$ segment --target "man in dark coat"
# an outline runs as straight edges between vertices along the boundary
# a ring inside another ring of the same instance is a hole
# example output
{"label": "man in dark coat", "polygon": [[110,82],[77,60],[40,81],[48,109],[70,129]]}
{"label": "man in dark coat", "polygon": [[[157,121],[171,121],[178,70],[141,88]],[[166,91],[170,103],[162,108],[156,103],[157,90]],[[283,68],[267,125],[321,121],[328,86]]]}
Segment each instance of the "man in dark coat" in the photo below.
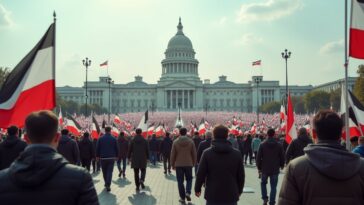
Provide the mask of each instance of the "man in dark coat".
{"label": "man in dark coat", "polygon": [[[135,132],[136,132],[136,136],[132,139],[129,145],[128,156],[130,162],[131,160],[131,166],[134,170],[134,176],[136,188],[136,191],[140,191],[140,185],[142,189],[146,188],[144,184],[146,172],[147,161],[149,154],[149,150],[148,141],[141,136],[142,132],[141,128],[137,128]],[[140,171],[140,176],[139,174]]]}
{"label": "man in dark coat", "polygon": [[72,139],[68,136],[69,132],[67,129],[63,129],[61,132],[62,135],[57,148],[58,152],[59,153],[72,164],[76,165],[80,163],[80,155],[78,146],[76,141]]}
{"label": "man in dark coat", "polygon": [[[124,132],[120,132],[119,136],[117,140],[119,150],[119,154],[118,158],[117,165],[119,171],[119,175],[118,175],[120,178],[122,174],[125,179],[126,174],[125,176],[127,161],[127,157],[129,145],[129,141],[126,138],[124,134]],[[121,160],[123,164],[123,165],[122,169],[121,167]]]}
{"label": "man in dark coat", "polygon": [[261,177],[261,190],[262,198],[264,202],[264,205],[268,204],[268,198],[266,186],[267,184],[268,178],[270,178],[270,188],[271,186],[269,201],[269,205],[274,205],[276,201],[275,202],[276,194],[276,189],[278,181],[278,177],[280,170],[284,168],[284,151],[282,145],[274,138],[275,134],[275,130],[271,128],[267,132],[268,138],[264,141],[263,141],[259,147],[257,156],[256,163],[259,173]]}
{"label": "man in dark coat", "polygon": [[306,128],[300,128],[299,130],[298,137],[291,142],[288,147],[286,151],[286,164],[287,164],[292,160],[300,156],[303,156],[304,154],[304,149],[308,144],[312,144],[313,143],[311,139],[309,137]]}
{"label": "man in dark coat", "polygon": [[201,142],[197,150],[197,163],[199,163],[203,152],[207,149],[211,147],[212,136],[212,132],[211,131],[207,131],[205,134],[206,138],[205,140]]}
{"label": "man in dark coat", "polygon": [[71,164],[55,151],[60,138],[57,132],[58,128],[58,118],[51,111],[41,111],[32,113],[25,119],[26,137],[28,142],[30,143],[11,166],[7,169],[0,171],[0,203],[5,205],[42,204],[73,205],[78,205],[82,204],[95,205],[99,205],[97,194],[95,190],[91,176],[86,169]]}
{"label": "man in dark coat", "polygon": [[[99,172],[101,168],[100,163],[100,161],[96,160],[96,158],[94,158],[93,160],[92,158],[92,163],[93,173],[98,172]],[[98,139],[94,138],[93,140],[92,138],[92,142],[94,150],[96,150],[97,143]]]}
{"label": "man in dark coat", "polygon": [[19,155],[24,150],[27,145],[26,143],[18,138],[19,132],[19,131],[18,127],[14,126],[10,126],[7,130],[8,136],[4,141],[0,143],[0,170],[4,169],[9,167],[10,165]]}
{"label": "man in dark coat", "polygon": [[[200,132],[194,132],[194,135],[192,139],[194,143],[195,147],[196,152],[197,151],[200,144],[203,140],[202,139],[202,135],[200,138],[199,133]],[[198,166],[197,162],[194,167],[195,175],[197,172]]]}
{"label": "man in dark coat", "polygon": [[156,138],[156,136],[154,133],[149,141],[149,146],[150,156],[151,154],[150,159],[151,162],[155,167],[157,160],[159,148],[159,143]]}
{"label": "man in dark coat", "polygon": [[229,130],[226,126],[220,125],[216,125],[213,131],[214,135],[214,139],[212,142],[212,146],[204,151],[200,162],[195,184],[195,194],[198,198],[201,194],[201,188],[204,183],[205,185],[205,198],[207,202],[206,205],[236,205],[239,198],[243,191],[245,176],[243,161],[240,151],[233,149],[231,144],[227,139]]}
{"label": "man in dark coat", "polygon": [[102,171],[105,184],[106,191],[109,192],[111,191],[111,187],[110,189],[112,179],[112,175],[114,167],[114,162],[117,160],[118,156],[118,149],[117,140],[111,134],[111,128],[112,127],[109,126],[105,127],[105,134],[101,137],[99,139],[97,143],[96,152],[96,156],[100,161]]}
{"label": "man in dark coat", "polygon": [[88,132],[84,132],[82,140],[78,143],[80,153],[81,165],[89,171],[90,171],[91,160],[95,158],[95,149],[94,149],[92,141],[90,140],[90,136]]}
{"label": "man in dark coat", "polygon": [[[163,156],[164,174],[167,174],[167,169],[168,171],[168,173],[171,174],[171,171],[170,156],[173,142],[171,138],[170,139],[170,134],[171,133],[167,132],[165,137],[161,143],[160,150]],[[167,164],[168,162],[168,166],[167,168]]]}
{"label": "man in dark coat", "polygon": [[244,160],[246,165],[247,164],[248,156],[249,158],[249,164],[252,165],[252,159],[253,155],[252,146],[252,136],[250,135],[248,135],[244,143],[243,152],[244,150],[244,157],[245,155]]}
{"label": "man in dark coat", "polygon": [[364,205],[364,162],[359,155],[347,151],[340,143],[343,125],[343,123],[339,115],[330,110],[324,110],[318,112],[313,120],[313,128],[316,132],[318,141],[317,144],[308,145],[304,150],[306,154],[293,160],[287,165],[280,192],[278,204],[281,205]]}

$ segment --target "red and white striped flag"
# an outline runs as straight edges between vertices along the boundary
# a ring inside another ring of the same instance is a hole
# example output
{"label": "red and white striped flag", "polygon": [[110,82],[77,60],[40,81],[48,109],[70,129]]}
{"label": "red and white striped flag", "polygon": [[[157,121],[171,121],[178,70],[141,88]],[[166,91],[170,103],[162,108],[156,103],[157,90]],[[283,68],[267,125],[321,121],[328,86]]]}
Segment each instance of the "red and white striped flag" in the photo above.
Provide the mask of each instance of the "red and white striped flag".
{"label": "red and white striped flag", "polygon": [[101,62],[100,67],[107,67],[108,65],[108,61],[106,61],[102,63]]}
{"label": "red and white striped flag", "polygon": [[252,66],[260,66],[261,64],[261,60],[257,60],[257,61],[252,62]]}
{"label": "red and white striped flag", "polygon": [[350,37],[349,44],[349,56],[360,59],[364,59],[364,6],[364,0],[352,0],[351,15]]}
{"label": "red and white striped flag", "polygon": [[296,129],[294,116],[293,107],[291,99],[290,94],[288,94],[288,101],[287,110],[287,114],[286,119],[287,117],[286,124],[286,139],[285,139],[288,144],[290,144],[292,140],[296,139],[297,137],[297,131]]}

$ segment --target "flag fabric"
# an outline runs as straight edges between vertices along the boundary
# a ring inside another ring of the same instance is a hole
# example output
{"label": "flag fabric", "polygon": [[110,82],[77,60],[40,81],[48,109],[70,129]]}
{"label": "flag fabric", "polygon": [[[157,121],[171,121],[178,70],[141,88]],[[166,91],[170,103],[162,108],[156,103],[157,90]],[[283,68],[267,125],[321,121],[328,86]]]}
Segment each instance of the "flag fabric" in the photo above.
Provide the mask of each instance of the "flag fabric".
{"label": "flag fabric", "polygon": [[[348,90],[349,94],[349,116],[352,121],[356,126],[360,134],[356,136],[364,136],[363,134],[364,132],[364,107],[360,102],[350,90]],[[352,115],[351,113],[352,110]]]}
{"label": "flag fabric", "polygon": [[116,126],[115,128],[114,124],[111,128],[111,135],[115,137],[118,137],[120,132]]}
{"label": "flag fabric", "polygon": [[143,129],[142,130],[142,135],[145,139],[147,137],[148,127],[148,110],[147,110],[144,115],[143,115],[141,120],[137,128]]}
{"label": "flag fabric", "polygon": [[100,134],[100,128],[98,123],[93,114],[92,116],[92,122],[91,135],[93,139],[98,139]]}
{"label": "flag fabric", "polygon": [[32,50],[21,60],[9,74],[0,90],[0,127],[5,128],[11,125],[15,125],[23,128],[25,119],[31,112],[42,110],[51,110],[56,106],[55,97],[55,55],[54,51],[55,43],[55,24],[52,23],[45,34]]}
{"label": "flag fabric", "polygon": [[164,125],[160,125],[156,128],[155,133],[157,137],[160,137],[165,136],[166,132],[164,128]]}
{"label": "flag fabric", "polygon": [[252,62],[252,66],[260,66],[261,64],[261,60],[257,60],[257,61]]}
{"label": "flag fabric", "polygon": [[106,61],[102,63],[101,62],[100,67],[107,67],[108,65],[108,61]]}
{"label": "flag fabric", "polygon": [[288,144],[290,144],[292,140],[296,139],[297,137],[297,132],[295,124],[294,116],[293,107],[290,95],[290,92],[288,95],[287,115],[286,120],[286,139],[285,139]]}
{"label": "flag fabric", "polygon": [[280,111],[280,120],[283,121],[285,120],[285,114],[286,116],[285,112],[285,108],[282,104],[281,106]]}
{"label": "flag fabric", "polygon": [[364,0],[352,0],[351,11],[351,19],[350,32],[349,30],[350,35],[349,46],[349,56],[354,57],[352,58],[364,59],[364,6]]}
{"label": "flag fabric", "polygon": [[120,120],[119,116],[115,115],[113,122],[116,124],[119,124],[120,126],[121,122],[121,118]]}
{"label": "flag fabric", "polygon": [[198,128],[198,131],[200,136],[206,133],[206,126],[205,121],[206,120],[202,119]]}
{"label": "flag fabric", "polygon": [[147,134],[147,136],[149,136],[153,135],[155,128],[154,124],[152,124],[152,125],[148,127]]}
{"label": "flag fabric", "polygon": [[81,132],[81,127],[77,121],[70,115],[69,115],[66,121],[66,124],[65,129],[66,129],[71,133],[76,136],[80,136]]}
{"label": "flag fabric", "polygon": [[62,114],[61,108],[60,107],[58,119],[59,123],[59,125],[62,129],[64,122],[64,120]]}

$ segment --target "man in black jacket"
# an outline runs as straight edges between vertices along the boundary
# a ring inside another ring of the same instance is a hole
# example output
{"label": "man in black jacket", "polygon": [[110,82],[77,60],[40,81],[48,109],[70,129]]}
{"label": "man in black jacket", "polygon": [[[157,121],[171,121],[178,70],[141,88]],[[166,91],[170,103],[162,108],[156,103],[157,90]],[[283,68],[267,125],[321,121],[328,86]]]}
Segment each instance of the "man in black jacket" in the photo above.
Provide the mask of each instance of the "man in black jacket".
{"label": "man in black jacket", "polygon": [[[127,158],[129,143],[129,142],[126,138],[124,132],[120,132],[119,136],[117,140],[118,147],[119,151],[119,154],[117,162],[117,167],[119,171],[119,175],[118,175],[120,178],[122,174],[125,179],[125,174],[126,170]],[[123,163],[123,167],[121,169],[121,162]]]}
{"label": "man in black jacket", "polygon": [[239,198],[243,191],[245,177],[243,161],[241,154],[238,150],[232,148],[231,143],[227,140],[229,129],[222,125],[217,125],[213,131],[214,140],[212,142],[212,146],[203,152],[200,163],[195,184],[195,194],[198,198],[201,194],[201,188],[204,183],[205,185],[205,198],[207,202],[207,205],[211,204],[216,205],[236,205]]}
{"label": "man in black jacket", "polygon": [[271,128],[267,131],[268,138],[264,141],[263,141],[259,147],[256,162],[257,167],[259,172],[259,176],[261,176],[261,184],[262,198],[264,202],[264,205],[268,204],[268,199],[266,185],[269,177],[270,179],[270,185],[271,189],[270,193],[269,202],[270,205],[274,205],[276,201],[275,202],[276,194],[276,189],[278,181],[278,177],[280,170],[284,168],[284,151],[282,145],[274,138],[275,134],[275,130]]}
{"label": "man in black jacket", "polygon": [[156,138],[156,136],[154,133],[149,141],[150,160],[151,164],[153,164],[155,166],[157,161],[159,148],[159,143]]}
{"label": "man in black jacket", "polygon": [[308,144],[312,144],[313,143],[311,139],[309,137],[306,128],[300,128],[298,133],[298,137],[291,142],[288,146],[288,147],[286,151],[286,164],[287,164],[292,160],[300,156],[303,156],[304,154],[304,149]]}
{"label": "man in black jacket", "polygon": [[25,125],[27,131],[26,136],[30,144],[13,164],[7,169],[0,171],[0,204],[20,205],[27,204],[47,204],[70,205],[82,204],[95,205],[99,204],[97,196],[91,176],[84,168],[72,165],[59,154],[56,150],[60,137],[57,132],[58,126],[58,118],[51,111],[42,111],[32,113],[26,118]]}
{"label": "man in black jacket", "polygon": [[69,132],[67,129],[63,129],[61,132],[62,135],[57,148],[58,152],[67,160],[72,164],[77,165],[80,163],[80,155],[78,146],[76,141],[72,139],[68,136]]}
{"label": "man in black jacket", "polygon": [[83,139],[78,143],[80,155],[81,163],[82,167],[86,168],[89,172],[90,170],[91,160],[95,158],[95,150],[93,146],[93,144],[89,137],[89,133],[87,132],[86,131],[83,135]]}
{"label": "man in black jacket", "polygon": [[9,167],[10,165],[19,155],[24,150],[27,145],[26,143],[18,138],[19,132],[19,131],[18,127],[14,126],[10,126],[7,130],[8,136],[4,141],[0,143],[0,170],[4,169]]}
{"label": "man in black jacket", "polygon": [[[167,174],[167,170],[168,168],[168,173],[171,174],[171,171],[170,156],[173,142],[170,137],[170,133],[168,132],[167,132],[165,137],[161,143],[161,145],[160,150],[163,156],[164,174]],[[168,162],[168,166],[167,168],[167,164]]]}
{"label": "man in black jacket", "polygon": [[210,147],[211,147],[212,136],[212,132],[211,131],[207,131],[205,134],[206,138],[205,140],[201,142],[197,150],[197,163],[199,164],[201,157],[203,152]]}

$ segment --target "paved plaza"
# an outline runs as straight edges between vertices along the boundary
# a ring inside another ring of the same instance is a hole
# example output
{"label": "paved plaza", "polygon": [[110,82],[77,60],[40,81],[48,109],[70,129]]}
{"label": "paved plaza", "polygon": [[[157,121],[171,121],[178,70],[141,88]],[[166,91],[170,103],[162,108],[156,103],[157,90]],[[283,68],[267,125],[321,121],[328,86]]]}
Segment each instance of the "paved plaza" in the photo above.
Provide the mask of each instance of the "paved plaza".
{"label": "paved plaza", "polygon": [[[93,175],[95,185],[101,205],[179,205],[178,199],[179,200],[177,184],[175,174],[173,171],[171,175],[164,175],[163,170],[163,166],[161,163],[156,166],[149,166],[147,169],[146,181],[145,182],[146,188],[138,193],[135,192],[134,175],[129,166],[127,169],[125,179],[117,177],[118,172],[115,166],[111,188],[111,192],[109,193],[104,190],[104,184],[101,172]],[[244,192],[241,196],[240,200],[238,204],[251,205],[257,205],[262,204],[262,200],[260,198],[260,180],[258,179],[258,175],[256,167],[247,165],[245,168],[246,177],[245,178],[245,185]],[[192,200],[190,205],[202,205],[206,203],[203,197],[198,198],[194,196],[194,187],[192,187]],[[277,190],[279,191],[281,184],[283,175],[280,173],[278,186]],[[267,185],[269,191],[269,184],[268,186]]]}

